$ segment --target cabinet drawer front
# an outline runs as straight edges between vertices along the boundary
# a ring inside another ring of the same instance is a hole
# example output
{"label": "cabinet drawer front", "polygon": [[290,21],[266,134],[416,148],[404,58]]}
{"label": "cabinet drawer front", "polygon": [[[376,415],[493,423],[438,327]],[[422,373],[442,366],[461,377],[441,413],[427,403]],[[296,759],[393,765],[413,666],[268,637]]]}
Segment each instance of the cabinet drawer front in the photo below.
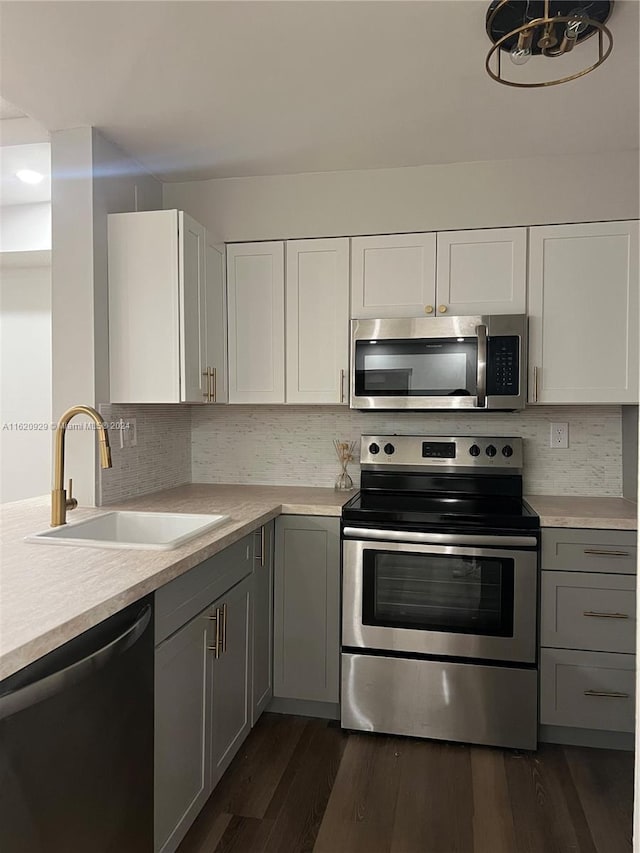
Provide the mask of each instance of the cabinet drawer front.
{"label": "cabinet drawer front", "polygon": [[568,650],[542,649],[540,667],[541,679],[540,702],[540,722],[544,725],[553,725],[614,731],[633,732],[635,713],[635,659],[634,655],[587,652]]}
{"label": "cabinet drawer front", "polygon": [[635,648],[636,609],[635,602],[635,578],[623,575],[608,575],[573,572],[542,572],[541,627],[541,642],[543,646],[613,652],[634,653]]}
{"label": "cabinet drawer front", "polygon": [[159,643],[208,606],[217,598],[225,593],[252,571],[253,536],[252,534],[231,545],[156,591],[155,596],[155,643]]}
{"label": "cabinet drawer front", "polygon": [[635,531],[568,529],[553,528],[542,530],[542,569],[547,570],[556,570],[621,574],[636,574],[637,535]]}

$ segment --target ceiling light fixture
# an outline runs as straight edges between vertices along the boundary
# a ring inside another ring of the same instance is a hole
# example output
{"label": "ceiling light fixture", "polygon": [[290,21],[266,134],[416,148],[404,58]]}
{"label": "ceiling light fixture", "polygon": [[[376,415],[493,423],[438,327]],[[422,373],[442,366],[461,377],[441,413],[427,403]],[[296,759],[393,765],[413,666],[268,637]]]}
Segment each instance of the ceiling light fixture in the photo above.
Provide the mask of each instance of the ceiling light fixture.
{"label": "ceiling light fixture", "polygon": [[[555,85],[579,78],[599,67],[610,56],[613,46],[613,36],[605,24],[611,13],[614,0],[583,0],[584,6],[575,5],[581,0],[492,0],[486,15],[486,30],[493,44],[486,57],[485,68],[491,78],[505,85],[523,88],[533,88]],[[533,55],[551,59],[563,56],[597,33],[598,55],[596,61],[576,73],[541,82],[522,82],[506,79],[502,65],[502,52],[509,54],[512,63],[518,66],[525,65]]]}
{"label": "ceiling light fixture", "polygon": [[34,185],[39,184],[44,179],[44,175],[34,170],[28,169],[21,169],[15,173],[17,178],[24,183]]}

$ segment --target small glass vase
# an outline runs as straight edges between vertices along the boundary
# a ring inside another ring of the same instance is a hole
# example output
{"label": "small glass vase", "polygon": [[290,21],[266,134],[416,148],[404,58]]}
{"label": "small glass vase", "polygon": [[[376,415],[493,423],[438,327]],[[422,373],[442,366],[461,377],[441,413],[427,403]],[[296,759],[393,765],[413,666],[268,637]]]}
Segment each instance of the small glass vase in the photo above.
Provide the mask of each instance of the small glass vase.
{"label": "small glass vase", "polygon": [[347,469],[349,462],[353,461],[356,448],[356,441],[348,441],[334,440],[333,442],[336,455],[341,467],[341,472],[336,481],[334,487],[336,491],[349,491],[354,489],[353,481],[348,473]]}
{"label": "small glass vase", "polygon": [[353,490],[354,486],[353,481],[347,471],[348,460],[341,461],[341,472],[336,480],[334,487],[336,491],[348,491]]}

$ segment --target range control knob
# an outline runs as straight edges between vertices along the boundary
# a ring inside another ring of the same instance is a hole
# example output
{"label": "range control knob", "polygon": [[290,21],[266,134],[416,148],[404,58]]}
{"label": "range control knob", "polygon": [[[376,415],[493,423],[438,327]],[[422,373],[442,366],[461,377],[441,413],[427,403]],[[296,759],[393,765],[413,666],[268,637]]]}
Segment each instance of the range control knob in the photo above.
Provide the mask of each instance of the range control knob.
{"label": "range control knob", "polygon": [[369,445],[369,452],[374,455],[378,454],[380,450],[380,448],[378,444],[377,443],[373,443]]}
{"label": "range control knob", "polygon": [[506,445],[502,448],[502,452],[503,456],[508,458],[512,456],[513,454],[513,449],[510,445]]}
{"label": "range control knob", "polygon": [[473,444],[469,449],[470,456],[477,457],[479,456],[481,452],[480,448],[477,444]]}
{"label": "range control knob", "polygon": [[485,451],[487,456],[491,457],[495,457],[495,456],[497,452],[496,447],[492,445],[491,444],[487,446],[486,451]]}
{"label": "range control knob", "polygon": [[384,452],[388,455],[392,455],[395,451],[395,447],[391,443],[387,443],[384,447]]}

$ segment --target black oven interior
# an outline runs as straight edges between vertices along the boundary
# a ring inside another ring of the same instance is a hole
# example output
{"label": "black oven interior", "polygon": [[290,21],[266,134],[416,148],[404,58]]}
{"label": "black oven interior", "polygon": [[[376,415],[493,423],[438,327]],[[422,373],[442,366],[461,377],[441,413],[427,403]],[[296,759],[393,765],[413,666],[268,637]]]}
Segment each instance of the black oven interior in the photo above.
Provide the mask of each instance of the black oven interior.
{"label": "black oven interior", "polygon": [[490,556],[440,555],[397,551],[371,550],[364,547],[362,568],[363,582],[362,621],[366,625],[502,637],[512,637],[514,624],[514,559]]}

